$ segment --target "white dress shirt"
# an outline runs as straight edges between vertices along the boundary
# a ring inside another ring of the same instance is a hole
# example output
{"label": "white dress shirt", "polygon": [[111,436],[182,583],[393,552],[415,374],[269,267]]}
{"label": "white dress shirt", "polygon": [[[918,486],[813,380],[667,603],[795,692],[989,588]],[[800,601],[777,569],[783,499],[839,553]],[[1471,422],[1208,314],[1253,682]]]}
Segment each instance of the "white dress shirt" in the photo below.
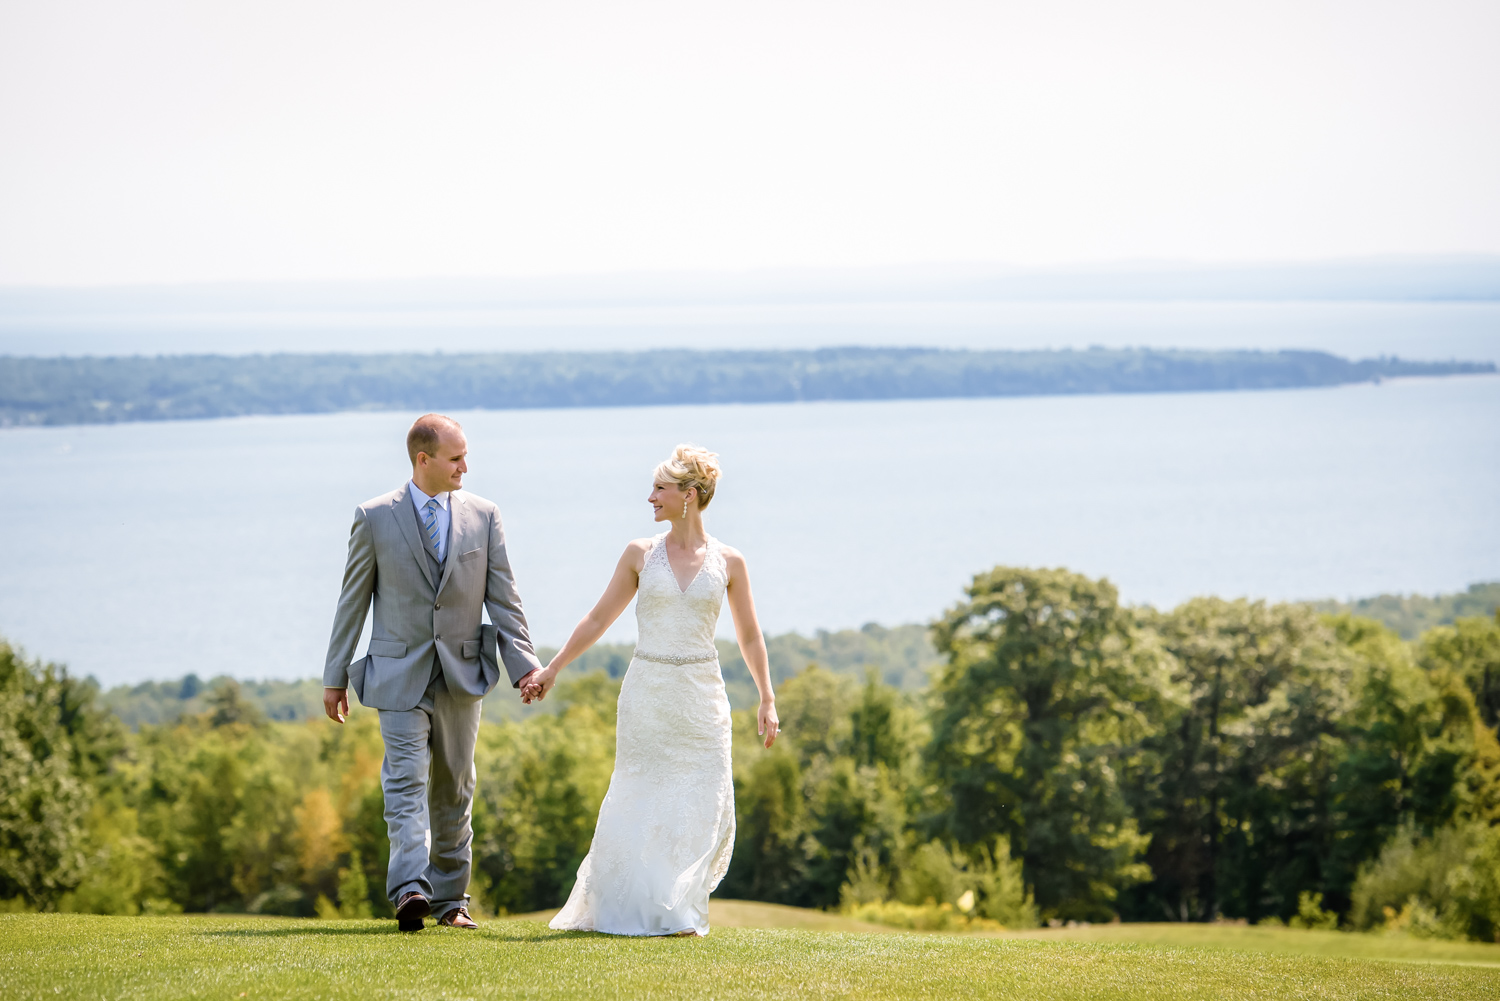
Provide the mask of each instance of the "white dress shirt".
{"label": "white dress shirt", "polygon": [[417,487],[413,481],[409,481],[409,495],[416,509],[419,524],[425,528],[426,514],[425,508],[429,500],[436,500],[438,505],[435,515],[438,530],[437,553],[440,562],[445,559],[445,554],[451,520],[450,501],[450,492],[439,493],[434,497],[430,497]]}

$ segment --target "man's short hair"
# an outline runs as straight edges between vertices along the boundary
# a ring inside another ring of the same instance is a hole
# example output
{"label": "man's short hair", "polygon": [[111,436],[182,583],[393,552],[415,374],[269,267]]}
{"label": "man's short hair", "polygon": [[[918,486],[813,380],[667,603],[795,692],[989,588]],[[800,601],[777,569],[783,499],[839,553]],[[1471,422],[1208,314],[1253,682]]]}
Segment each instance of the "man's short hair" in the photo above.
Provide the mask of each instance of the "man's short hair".
{"label": "man's short hair", "polygon": [[446,430],[461,430],[461,425],[446,416],[434,413],[429,413],[418,418],[411,427],[406,438],[408,452],[411,462],[415,466],[418,454],[424,452],[430,456],[436,457],[441,433]]}

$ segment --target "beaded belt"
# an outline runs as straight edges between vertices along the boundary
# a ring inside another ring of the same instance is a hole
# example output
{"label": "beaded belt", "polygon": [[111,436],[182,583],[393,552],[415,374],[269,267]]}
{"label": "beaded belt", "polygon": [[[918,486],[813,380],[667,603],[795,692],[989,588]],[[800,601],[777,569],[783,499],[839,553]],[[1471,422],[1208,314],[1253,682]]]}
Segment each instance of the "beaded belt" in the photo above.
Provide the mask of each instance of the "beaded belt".
{"label": "beaded belt", "polygon": [[717,652],[702,654],[672,655],[652,654],[636,648],[632,655],[637,659],[676,666],[681,666],[691,664],[712,662],[717,660]]}

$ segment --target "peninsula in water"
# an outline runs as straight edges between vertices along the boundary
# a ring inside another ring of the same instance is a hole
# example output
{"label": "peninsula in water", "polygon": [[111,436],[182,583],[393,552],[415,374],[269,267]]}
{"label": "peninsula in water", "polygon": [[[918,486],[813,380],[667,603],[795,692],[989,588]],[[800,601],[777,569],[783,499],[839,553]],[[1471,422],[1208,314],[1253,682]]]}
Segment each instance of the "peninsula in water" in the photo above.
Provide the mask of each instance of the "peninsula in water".
{"label": "peninsula in water", "polygon": [[1325,387],[1399,377],[1495,373],[1494,362],[1417,362],[1388,357],[1355,361],[1318,351],[1218,351],[1131,349],[1004,351],[846,347],[811,350],[696,351],[686,350],[580,353],[171,355],[152,357],[0,357],[0,426],[83,424],[360,410],[454,410],[953,398],[1086,394],[1188,392]]}

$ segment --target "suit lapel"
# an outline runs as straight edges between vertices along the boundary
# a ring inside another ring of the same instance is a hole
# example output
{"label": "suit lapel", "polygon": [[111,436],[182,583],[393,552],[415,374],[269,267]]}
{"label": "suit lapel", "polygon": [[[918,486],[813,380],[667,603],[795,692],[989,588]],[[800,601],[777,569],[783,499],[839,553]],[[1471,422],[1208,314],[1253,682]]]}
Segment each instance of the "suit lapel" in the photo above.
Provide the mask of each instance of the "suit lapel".
{"label": "suit lapel", "polygon": [[418,534],[414,508],[408,488],[402,487],[392,511],[399,528],[409,547],[420,570],[430,585],[435,586],[426,551]]}
{"label": "suit lapel", "polygon": [[450,494],[450,527],[448,545],[446,550],[441,581],[435,590],[439,596],[452,574],[459,555],[464,551],[462,544],[467,526],[466,505],[457,490]]}

